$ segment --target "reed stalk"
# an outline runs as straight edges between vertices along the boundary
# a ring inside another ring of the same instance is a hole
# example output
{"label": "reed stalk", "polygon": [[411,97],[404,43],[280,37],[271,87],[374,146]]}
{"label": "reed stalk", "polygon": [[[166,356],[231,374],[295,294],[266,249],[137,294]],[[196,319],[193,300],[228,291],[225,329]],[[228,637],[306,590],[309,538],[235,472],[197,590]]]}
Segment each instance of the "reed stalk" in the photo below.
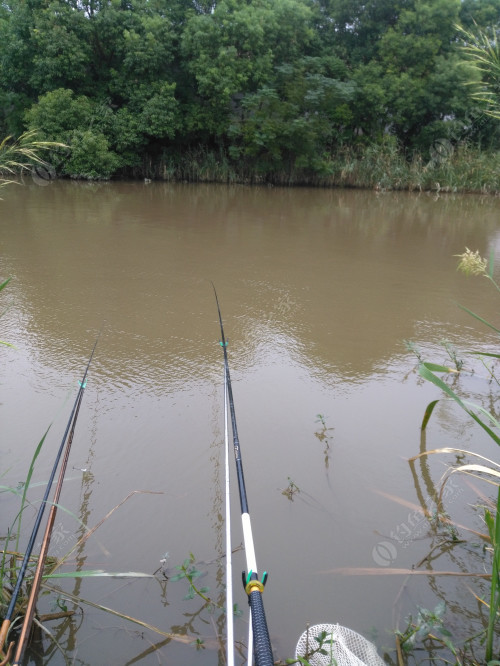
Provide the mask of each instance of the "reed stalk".
{"label": "reed stalk", "polygon": [[[499,580],[500,566],[500,465],[472,452],[463,452],[470,456],[481,458],[480,463],[461,464],[452,469],[450,473],[466,473],[491,482],[498,486],[496,507],[494,513],[486,507],[484,516],[490,539],[492,556],[490,584],[490,597],[488,607],[488,620],[486,630],[485,663],[492,662],[494,655],[494,646],[495,630],[500,608],[500,584]],[[446,396],[456,403],[486,432],[494,443],[500,446],[500,421],[496,415],[479,405],[462,398],[438,375],[458,371],[431,363],[420,362],[419,374],[442,390]],[[500,289],[493,276],[493,263],[481,257],[477,251],[472,251],[467,248],[465,252],[459,256],[460,260],[458,268],[467,275],[486,277],[499,293]],[[473,317],[498,333],[499,329],[468,308],[462,308]],[[422,431],[426,428],[427,424],[438,401],[433,401],[426,410],[422,424]],[[481,357],[500,359],[500,354],[495,352],[473,352]],[[420,455],[429,455],[447,450],[440,450],[427,452]],[[442,485],[442,490],[447,479],[445,476]]]}

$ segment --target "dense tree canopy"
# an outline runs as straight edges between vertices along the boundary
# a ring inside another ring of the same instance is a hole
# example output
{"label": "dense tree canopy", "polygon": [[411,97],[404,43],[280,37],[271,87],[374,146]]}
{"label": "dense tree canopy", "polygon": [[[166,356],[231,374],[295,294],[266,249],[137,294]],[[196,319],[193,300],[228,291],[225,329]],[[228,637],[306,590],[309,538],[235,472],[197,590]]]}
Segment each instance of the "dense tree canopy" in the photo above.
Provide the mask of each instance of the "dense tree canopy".
{"label": "dense tree canopy", "polygon": [[[187,154],[214,154],[252,171],[265,174],[299,168],[312,173],[324,173],[331,155],[347,146],[377,144],[391,134],[408,154],[416,149],[425,155],[437,138],[465,136],[472,110],[479,105],[464,84],[480,74],[467,63],[460,48],[464,35],[456,27],[500,29],[500,0],[4,0],[0,6],[0,136],[37,128],[41,139],[62,142],[72,148],[60,157],[58,168],[62,174],[92,178],[120,175],[160,175],[160,168]],[[498,136],[484,123],[470,134],[471,141],[498,144]]]}

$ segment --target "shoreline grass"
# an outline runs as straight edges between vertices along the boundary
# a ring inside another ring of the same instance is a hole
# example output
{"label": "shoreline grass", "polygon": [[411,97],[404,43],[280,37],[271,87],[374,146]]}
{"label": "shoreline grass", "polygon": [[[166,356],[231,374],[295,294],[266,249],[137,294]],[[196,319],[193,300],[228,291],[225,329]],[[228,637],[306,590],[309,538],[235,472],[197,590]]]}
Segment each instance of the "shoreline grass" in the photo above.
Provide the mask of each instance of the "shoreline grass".
{"label": "shoreline grass", "polygon": [[448,155],[428,158],[419,153],[406,154],[392,140],[379,145],[340,148],[335,154],[321,156],[313,167],[303,168],[292,166],[287,169],[259,169],[257,165],[245,159],[235,162],[222,150],[209,150],[203,147],[180,153],[163,154],[155,164],[148,163],[147,168],[139,168],[121,175],[130,178],[174,182],[264,185],[289,187],[354,188],[382,191],[426,191],[440,193],[467,193],[500,194],[500,152],[481,151],[465,143],[454,146]]}
{"label": "shoreline grass", "polygon": [[[442,478],[438,504],[442,505],[445,485],[453,473],[465,474],[484,482],[492,483],[496,488],[496,501],[491,500],[491,506],[484,506],[484,522],[489,540],[489,545],[484,549],[485,559],[483,568],[491,570],[490,580],[489,599],[480,599],[479,595],[474,595],[487,609],[485,626],[477,636],[481,638],[484,645],[484,662],[491,665],[500,663],[494,658],[498,651],[498,639],[497,630],[500,612],[500,466],[496,460],[486,458],[473,450],[456,450],[444,447],[429,451],[424,451],[410,460],[456,451],[468,458],[472,457],[474,462],[460,462],[448,469]],[[451,372],[460,374],[463,370],[461,365],[455,369],[419,360],[419,376],[438,387],[447,399],[453,401],[487,433],[492,443],[500,447],[500,420],[492,402],[486,408],[482,405],[471,402],[455,385],[451,386],[443,379]],[[486,277],[499,294],[500,286],[495,280],[493,274],[493,260],[489,262],[480,256],[479,252],[466,248],[464,254],[456,255],[460,260],[457,268],[466,275]],[[469,351],[474,357],[498,361],[500,354],[497,350],[490,352]],[[438,400],[434,400],[426,409],[421,428],[424,433]],[[474,318],[498,333],[498,328],[464,306],[459,306]],[[491,367],[491,381],[498,381],[495,375],[495,368]]]}
{"label": "shoreline grass", "polygon": [[[418,191],[422,192],[500,194],[500,151],[482,150],[466,141],[453,144],[445,139],[439,144],[440,148],[429,152],[406,151],[393,136],[388,135],[379,143],[338,146],[337,150],[320,152],[300,161],[291,155],[268,156],[265,150],[258,156],[243,155],[237,159],[231,156],[231,146],[210,147],[202,145],[165,149],[154,157],[148,154],[134,166],[117,168],[113,171],[96,166],[93,176],[83,176],[66,172],[59,177],[77,180],[104,181],[112,179],[171,182],[258,185],[286,187],[351,188],[385,191]],[[0,146],[0,185],[11,183],[1,175],[13,175],[32,170],[41,164],[50,169],[50,179],[56,176],[61,160],[56,150],[63,144],[35,141],[33,133],[27,133],[14,143],[8,137]],[[46,150],[43,161],[37,151]],[[16,157],[19,152],[22,159],[13,160],[11,153]]]}

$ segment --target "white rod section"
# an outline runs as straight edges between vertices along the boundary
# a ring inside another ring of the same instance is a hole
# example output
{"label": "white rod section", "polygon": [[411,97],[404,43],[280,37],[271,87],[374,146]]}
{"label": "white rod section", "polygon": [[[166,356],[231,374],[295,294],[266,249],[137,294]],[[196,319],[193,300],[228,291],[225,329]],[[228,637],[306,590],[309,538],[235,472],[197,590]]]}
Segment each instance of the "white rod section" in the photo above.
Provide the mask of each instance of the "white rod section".
{"label": "white rod section", "polygon": [[231,528],[230,493],[229,451],[228,420],[228,399],[226,375],[226,370],[224,367],[224,413],[225,435],[225,509],[226,535],[226,600],[227,634],[227,666],[234,666],[234,633],[233,610],[232,569],[232,551]]}
{"label": "white rod section", "polygon": [[249,513],[242,513],[242,524],[245,548],[247,567],[247,573],[250,574],[250,572],[257,574],[258,572],[255,554],[251,524]]}

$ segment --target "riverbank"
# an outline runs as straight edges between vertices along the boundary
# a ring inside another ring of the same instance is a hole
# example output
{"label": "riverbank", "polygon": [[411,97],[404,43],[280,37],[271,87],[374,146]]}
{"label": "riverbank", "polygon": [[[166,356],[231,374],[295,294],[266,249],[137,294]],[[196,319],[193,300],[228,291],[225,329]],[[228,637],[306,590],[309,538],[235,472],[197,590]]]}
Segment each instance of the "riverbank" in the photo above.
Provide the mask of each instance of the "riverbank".
{"label": "riverbank", "polygon": [[500,152],[481,151],[466,144],[454,145],[445,140],[437,143],[430,156],[425,157],[418,153],[407,155],[392,142],[355,148],[351,147],[342,148],[336,154],[319,156],[316,163],[303,167],[296,164],[286,170],[261,169],[245,159],[235,162],[223,151],[208,151],[205,147],[180,154],[165,154],[156,164],[150,163],[133,172],[133,177],[176,182],[232,183],[285,186],[343,187],[381,190],[500,194]]}

